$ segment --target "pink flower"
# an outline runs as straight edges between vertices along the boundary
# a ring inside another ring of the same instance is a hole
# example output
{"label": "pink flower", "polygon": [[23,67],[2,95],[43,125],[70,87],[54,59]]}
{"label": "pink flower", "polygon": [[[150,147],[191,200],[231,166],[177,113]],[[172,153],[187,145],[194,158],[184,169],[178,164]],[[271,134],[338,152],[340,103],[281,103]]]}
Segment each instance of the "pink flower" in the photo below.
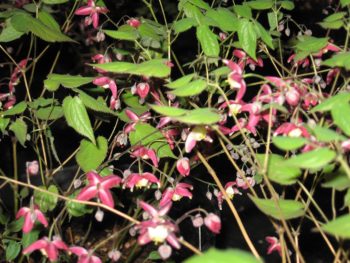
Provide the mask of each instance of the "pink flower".
{"label": "pink flower", "polygon": [[132,111],[126,108],[125,113],[130,120],[131,120],[131,124],[130,122],[124,129],[124,132],[127,134],[135,129],[135,125],[139,122],[146,122],[151,116],[150,112],[146,112],[142,114],[139,116]]}
{"label": "pink flower", "polygon": [[16,215],[16,219],[21,218],[19,217],[24,217],[24,219],[23,232],[26,233],[30,232],[33,229],[35,221],[37,220],[46,227],[48,226],[48,223],[43,213],[40,211],[38,206],[34,205],[30,208],[28,207],[24,207],[20,208]]}
{"label": "pink flower", "polygon": [[194,147],[195,147],[197,142],[200,141],[204,140],[205,141],[212,142],[212,139],[207,135],[207,131],[205,127],[201,126],[196,126],[188,135],[186,139],[185,145],[185,149],[186,153],[190,153]]}
{"label": "pink flower", "polygon": [[183,176],[188,176],[190,173],[190,163],[188,158],[186,157],[182,157],[184,158],[179,159],[176,164],[177,169],[179,173]]}
{"label": "pink flower", "polygon": [[108,252],[108,257],[113,261],[111,262],[116,262],[120,259],[121,255],[121,252],[119,251],[120,250],[114,249]]}
{"label": "pink flower", "polygon": [[26,162],[26,173],[29,175],[37,175],[39,171],[39,165],[37,160],[35,160],[31,162]]}
{"label": "pink flower", "polygon": [[89,17],[88,21],[89,20],[88,24],[90,24],[92,22],[94,28],[97,28],[99,25],[99,14],[105,14],[110,11],[105,7],[101,7],[95,6],[95,1],[93,0],[88,0],[87,6],[85,6],[81,7],[75,11],[75,14],[78,15],[82,15],[86,16],[87,14]]}
{"label": "pink flower", "polygon": [[182,199],[182,197],[187,197],[191,199],[192,199],[192,194],[189,190],[193,190],[193,186],[189,184],[185,183],[179,183],[174,187],[176,188],[170,188],[172,187],[167,188],[164,192],[161,199],[160,204],[161,207],[167,204],[172,201],[178,201]]}
{"label": "pink flower", "polygon": [[145,99],[147,96],[150,90],[150,88],[149,84],[145,82],[141,82],[136,85],[136,92],[141,99]]}
{"label": "pink flower", "polygon": [[48,257],[51,262],[57,261],[58,257],[58,250],[68,250],[68,246],[58,237],[54,236],[52,241],[51,241],[46,237],[43,238],[33,243],[23,250],[24,255],[32,252],[36,250],[40,250],[43,255],[47,257]]}
{"label": "pink flower", "polygon": [[290,123],[286,122],[287,123],[284,123],[277,128],[274,133],[273,136],[276,136],[281,134],[285,136],[294,137],[300,137],[309,138],[310,136],[310,135],[306,128],[304,127],[299,124]]}
{"label": "pink flower", "polygon": [[77,200],[89,200],[96,197],[104,204],[108,206],[113,208],[114,206],[114,202],[113,197],[109,189],[121,183],[121,178],[115,175],[111,175],[103,177],[94,172],[90,172],[87,174],[87,178],[89,182],[89,185],[83,188],[77,197]]}
{"label": "pink flower", "polygon": [[74,254],[78,256],[78,260],[77,263],[102,263],[101,259],[98,257],[94,255],[92,250],[89,251],[82,247],[74,246],[69,248],[69,251]]}
{"label": "pink flower", "polygon": [[131,18],[127,20],[126,23],[132,27],[137,28],[141,25],[141,24],[140,20],[139,20],[135,18]]}
{"label": "pink flower", "polygon": [[123,181],[123,188],[125,188],[126,187],[131,189],[132,192],[135,186],[139,188],[146,187],[150,188],[151,184],[157,184],[158,188],[160,187],[160,182],[158,178],[154,175],[152,173],[146,172],[144,173],[132,173],[126,177]]}
{"label": "pink flower", "polygon": [[221,229],[221,219],[217,215],[213,213],[209,213],[204,219],[204,223],[209,230],[216,234],[219,234]]}
{"label": "pink flower", "polygon": [[[225,191],[229,198],[231,199],[233,198],[235,194],[241,194],[241,193],[235,186],[238,184],[234,181],[232,181],[227,183],[226,183],[225,187]],[[218,204],[220,211],[222,208],[222,204],[225,197],[223,193],[221,191],[217,193]]]}
{"label": "pink flower", "polygon": [[155,152],[153,149],[149,149],[143,146],[135,146],[131,154],[131,157],[137,158],[138,157],[146,160],[149,159],[150,159],[155,167],[158,167],[158,157],[157,157]]}
{"label": "pink flower", "polygon": [[140,245],[144,245],[152,241],[156,243],[156,244],[161,243],[168,242],[173,248],[180,249],[180,244],[177,238],[174,233],[178,231],[178,227],[165,218],[165,214],[166,215],[170,209],[172,204],[171,202],[166,205],[159,210],[157,210],[152,206],[140,200],[139,204],[142,209],[146,211],[151,218],[149,220],[141,222],[137,227],[139,233],[138,242]]}
{"label": "pink flower", "polygon": [[272,252],[277,251],[281,256],[281,245],[279,241],[276,237],[271,236],[267,236],[265,239],[269,244],[269,246],[267,250],[267,254],[271,254]]}
{"label": "pink flower", "polygon": [[247,177],[244,179],[240,177],[237,177],[236,179],[236,183],[237,187],[241,188],[245,190],[249,188],[249,187],[253,187],[255,185],[255,181],[253,177]]}
{"label": "pink flower", "polygon": [[228,76],[228,81],[232,89],[238,89],[238,93],[236,95],[235,101],[239,103],[242,99],[246,91],[246,84],[243,78],[243,72],[241,67],[233,61],[224,59],[223,62],[226,65],[231,69],[231,73]]}
{"label": "pink flower", "polygon": [[109,78],[110,77],[98,77],[93,80],[93,84],[100,86],[106,89],[110,89],[111,93],[112,91],[112,96],[115,98],[117,98],[117,86],[114,80]]}

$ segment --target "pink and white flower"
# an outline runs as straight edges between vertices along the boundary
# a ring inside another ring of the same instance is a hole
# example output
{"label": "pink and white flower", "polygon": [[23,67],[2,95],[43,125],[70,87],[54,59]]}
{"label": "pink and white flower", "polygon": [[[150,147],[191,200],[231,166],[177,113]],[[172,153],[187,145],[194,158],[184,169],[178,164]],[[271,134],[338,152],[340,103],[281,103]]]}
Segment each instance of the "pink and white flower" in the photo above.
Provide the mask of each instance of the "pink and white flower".
{"label": "pink and white flower", "polygon": [[69,248],[69,251],[74,254],[78,256],[78,260],[77,263],[102,263],[102,260],[98,257],[93,254],[93,250],[86,250],[85,248],[77,246],[74,246]]}
{"label": "pink and white flower", "polygon": [[132,192],[134,188],[134,187],[141,188],[145,187],[149,188],[152,184],[157,184],[158,188],[160,187],[160,182],[158,178],[153,174],[148,172],[144,172],[146,173],[132,173],[127,176],[123,181],[123,188],[130,188]]}
{"label": "pink and white flower", "polygon": [[32,207],[24,207],[20,208],[16,215],[16,219],[19,219],[20,217],[24,217],[24,222],[22,230],[23,230],[23,233],[29,233],[33,229],[35,221],[39,221],[45,227],[49,226],[48,225],[47,219],[45,218],[44,214],[40,211],[38,206],[36,205],[32,205]]}
{"label": "pink and white flower", "polygon": [[81,7],[75,11],[75,15],[89,16],[87,21],[86,25],[88,25],[92,23],[94,28],[98,28],[99,24],[99,14],[105,14],[109,12],[109,10],[105,7],[96,6],[94,0],[88,0],[88,2],[86,6]]}
{"label": "pink and white flower", "polygon": [[193,194],[192,196],[191,190],[193,190],[193,186],[189,184],[185,183],[178,183],[174,188],[170,187],[167,188],[164,192],[161,199],[160,204],[161,207],[173,201],[178,201],[182,199],[183,197],[187,197],[190,199],[192,199]]}
{"label": "pink and white flower", "polygon": [[216,234],[219,234],[221,229],[221,219],[217,215],[213,213],[209,213],[204,219],[204,223],[207,228],[211,231]]}
{"label": "pink and white flower", "polygon": [[158,158],[156,155],[155,150],[146,148],[147,147],[141,146],[135,146],[131,154],[131,157],[138,158],[140,158],[146,160],[150,159],[155,167],[158,167]]}
{"label": "pink and white flower", "polygon": [[176,167],[178,171],[181,175],[185,177],[189,175],[190,173],[190,163],[188,158],[186,157],[184,157],[180,159],[176,162]]}

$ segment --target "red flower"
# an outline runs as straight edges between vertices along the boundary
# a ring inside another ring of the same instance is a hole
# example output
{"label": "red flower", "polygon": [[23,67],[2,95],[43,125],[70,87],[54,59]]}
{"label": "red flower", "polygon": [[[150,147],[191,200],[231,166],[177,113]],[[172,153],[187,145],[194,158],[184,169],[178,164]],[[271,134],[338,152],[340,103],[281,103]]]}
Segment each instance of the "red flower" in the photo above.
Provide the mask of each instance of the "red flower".
{"label": "red flower", "polygon": [[139,173],[132,173],[125,178],[123,183],[123,188],[127,187],[131,189],[132,192],[135,186],[139,188],[144,187],[148,187],[148,189],[151,185],[153,183],[158,185],[158,189],[160,186],[160,182],[158,178],[154,175],[152,173],[146,172],[141,174]]}
{"label": "red flower", "polygon": [[170,188],[172,187],[167,188],[164,192],[161,199],[160,204],[161,207],[167,204],[172,201],[179,201],[183,197],[187,197],[191,199],[192,199],[192,194],[189,190],[193,190],[193,186],[189,184],[185,183],[179,183],[174,187],[176,188]]}
{"label": "red flower", "polygon": [[24,217],[24,219],[23,232],[26,233],[30,232],[33,229],[35,221],[37,220],[46,227],[48,226],[48,223],[43,213],[40,211],[38,206],[34,205],[31,208],[27,207],[23,207],[20,209],[19,210],[16,215],[16,219],[21,218],[19,217]]}
{"label": "red flower", "polygon": [[143,82],[136,84],[136,90],[135,90],[137,94],[141,99],[145,99],[147,96],[150,90],[150,87],[148,83]]}
{"label": "red flower", "polygon": [[125,22],[132,27],[137,28],[138,28],[141,24],[140,20],[139,20],[135,18],[131,18]]}
{"label": "red flower", "polygon": [[77,263],[102,263],[101,259],[93,254],[93,251],[89,251],[82,247],[74,246],[69,248],[69,251],[74,254],[78,256],[78,260]]}
{"label": "red flower", "polygon": [[131,123],[127,124],[128,125],[124,128],[124,132],[127,133],[128,133],[135,130],[135,125],[139,122],[146,122],[151,116],[150,112],[146,112],[144,113],[139,116],[132,111],[128,109],[126,109],[125,112],[127,116],[131,121]]}
{"label": "red flower", "polygon": [[183,176],[188,176],[190,173],[190,166],[189,159],[186,157],[179,159],[176,164],[177,169],[179,173]]}
{"label": "red flower", "polygon": [[92,23],[94,28],[97,28],[99,24],[99,14],[105,14],[110,11],[105,7],[101,7],[95,6],[95,1],[93,0],[88,0],[87,6],[80,7],[80,8],[75,11],[75,14],[78,15],[84,15],[84,16],[88,15],[89,16],[88,23],[86,24],[91,24],[92,21]]}
{"label": "red flower", "polygon": [[204,219],[204,223],[210,231],[211,230],[213,233],[218,234],[219,234],[221,229],[221,218],[216,215],[212,213],[209,213]]}
{"label": "red flower", "polygon": [[159,210],[157,210],[152,206],[140,200],[139,204],[142,209],[146,211],[151,218],[149,220],[141,222],[137,227],[139,233],[138,242],[140,245],[144,245],[152,241],[156,243],[164,243],[165,241],[178,250],[180,248],[180,244],[174,233],[178,231],[177,226],[172,223],[164,217],[170,209],[172,204],[171,202],[166,205]]}
{"label": "red flower", "polygon": [[100,86],[106,89],[110,89],[114,98],[117,98],[117,86],[114,80],[109,78],[110,77],[98,77],[93,80],[93,84]]}
{"label": "red flower", "polygon": [[271,254],[272,252],[277,251],[281,256],[281,245],[279,241],[276,237],[271,236],[267,236],[265,239],[269,244],[269,246],[267,250],[267,254]]}
{"label": "red flower", "polygon": [[102,177],[96,173],[94,172],[90,172],[87,174],[87,178],[89,182],[89,185],[82,189],[80,193],[78,194],[77,199],[78,200],[89,200],[96,197],[104,204],[108,206],[113,208],[114,206],[114,202],[113,197],[109,189],[121,183],[121,178],[117,176],[113,175]]}
{"label": "red flower", "polygon": [[154,150],[153,149],[149,149],[143,146],[138,146],[134,148],[132,154],[131,152],[131,157],[139,157],[146,160],[149,159],[150,159],[155,167],[158,167],[158,159]]}
{"label": "red flower", "polygon": [[58,257],[58,250],[68,250],[68,246],[58,237],[54,236],[52,241],[51,241],[46,237],[43,238],[33,243],[23,250],[23,254],[27,254],[32,252],[36,250],[40,250],[43,255],[47,257],[48,257],[51,262],[57,261]]}

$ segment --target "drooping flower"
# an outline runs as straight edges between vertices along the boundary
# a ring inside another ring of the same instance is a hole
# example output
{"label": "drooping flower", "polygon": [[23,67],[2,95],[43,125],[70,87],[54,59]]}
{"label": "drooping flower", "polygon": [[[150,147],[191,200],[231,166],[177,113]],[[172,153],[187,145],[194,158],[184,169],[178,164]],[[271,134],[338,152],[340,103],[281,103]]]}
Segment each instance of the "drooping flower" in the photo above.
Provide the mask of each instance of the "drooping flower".
{"label": "drooping flower", "polygon": [[135,130],[135,125],[139,122],[145,122],[151,117],[151,113],[150,112],[146,112],[142,114],[139,116],[135,113],[132,111],[126,108],[125,113],[130,120],[131,122],[126,125],[123,132],[127,134]]}
{"label": "drooping flower", "polygon": [[214,233],[217,234],[219,234],[221,229],[221,221],[220,217],[213,213],[209,213],[204,219],[204,223],[206,227]]}
{"label": "drooping flower", "polygon": [[190,173],[190,166],[189,159],[186,157],[182,157],[184,158],[179,159],[176,164],[177,169],[179,173],[183,176],[188,176]]}
{"label": "drooping flower", "polygon": [[54,236],[52,241],[47,237],[45,237],[41,239],[36,241],[23,250],[23,252],[22,252],[24,255],[32,252],[36,250],[40,250],[43,255],[47,257],[52,262],[53,262],[57,261],[58,257],[59,250],[68,250],[68,246],[62,241],[60,237]]}
{"label": "drooping flower", "polygon": [[75,12],[76,15],[89,16],[86,25],[88,25],[92,23],[94,28],[98,28],[99,24],[99,14],[105,14],[110,11],[105,7],[96,6],[94,0],[88,0],[88,1],[87,5],[82,7],[78,8]]}
{"label": "drooping flower", "polygon": [[44,227],[48,227],[48,223],[44,215],[39,209],[40,208],[36,205],[32,205],[32,207],[24,207],[20,208],[16,215],[16,219],[19,219],[20,217],[24,217],[24,222],[22,230],[23,230],[23,233],[28,233],[33,229],[35,221],[39,221]]}
{"label": "drooping flower", "polygon": [[193,186],[189,184],[185,183],[178,183],[174,188],[170,187],[167,188],[164,192],[161,199],[160,204],[161,207],[167,204],[172,201],[178,201],[182,199],[182,197],[187,197],[191,199],[192,199],[193,194],[189,191],[192,190],[193,190]]}
{"label": "drooping flower", "polygon": [[117,86],[114,80],[108,77],[98,77],[93,80],[93,84],[103,87],[105,89],[110,89],[111,92],[113,97],[116,98],[117,98]]}
{"label": "drooping flower", "polygon": [[135,92],[141,99],[145,99],[147,96],[150,90],[150,86],[149,84],[145,82],[140,82],[142,83],[138,83],[135,88]]}
{"label": "drooping flower", "polygon": [[146,148],[147,147],[142,146],[138,146],[134,148],[131,154],[131,158],[132,157],[138,158],[137,157],[147,160],[148,159],[150,159],[155,167],[158,167],[158,158],[156,155],[155,150]]}
{"label": "drooping flower", "polygon": [[141,25],[141,21],[135,18],[131,18],[127,20],[126,23],[132,27],[137,28]]}
{"label": "drooping flower", "polygon": [[92,250],[89,250],[89,251],[82,247],[74,246],[69,248],[69,251],[74,254],[78,256],[78,260],[77,263],[102,263],[102,260],[98,257],[94,255]]}
{"label": "drooping flower", "polygon": [[271,254],[272,252],[277,251],[281,256],[281,245],[279,241],[276,237],[271,236],[267,236],[265,239],[269,244],[269,246],[267,250],[267,254]]}
{"label": "drooping flower", "polygon": [[26,163],[26,174],[29,175],[37,175],[39,171],[39,164],[37,160],[33,160],[35,161],[27,162]]}
{"label": "drooping flower", "polygon": [[[234,181],[232,181],[227,183],[226,183],[225,187],[225,191],[229,198],[231,199],[233,198],[235,194],[241,194],[241,193],[236,186],[238,184]],[[224,194],[220,191],[219,191],[216,196],[217,196],[218,204],[220,210],[222,209],[222,205],[223,201],[225,198]]]}
{"label": "drooping flower", "polygon": [[278,127],[273,134],[273,136],[276,136],[281,134],[285,136],[294,137],[300,137],[309,138],[310,136],[310,135],[306,128],[301,125],[301,123],[297,124],[292,123],[288,122],[285,122]]}
{"label": "drooping flower", "polygon": [[113,197],[109,189],[121,183],[121,178],[115,175],[111,175],[103,177],[94,172],[87,173],[87,178],[89,182],[89,185],[83,188],[77,197],[77,200],[89,200],[96,197],[104,204],[110,207],[114,208],[114,202]]}
{"label": "drooping flower", "polygon": [[208,142],[212,142],[212,138],[207,135],[207,131],[205,127],[201,126],[197,126],[191,130],[186,139],[185,145],[185,149],[186,153],[190,153],[192,150],[196,145],[198,141],[202,141],[203,140]]}
{"label": "drooping flower", "polygon": [[149,188],[152,184],[157,184],[158,188],[160,187],[160,182],[158,178],[153,174],[148,172],[144,172],[146,173],[132,173],[127,176],[123,181],[123,188],[125,188],[126,187],[131,189],[132,192],[134,188],[135,187],[140,188],[145,187]]}
{"label": "drooping flower", "polygon": [[171,246],[177,249],[181,248],[178,240],[175,235],[178,230],[177,226],[165,217],[171,207],[172,203],[170,202],[166,205],[158,210],[152,206],[140,200],[139,205],[143,210],[147,212],[151,219],[141,222],[138,226],[137,224],[137,229],[139,232],[138,242],[140,245],[144,245],[152,241],[156,244],[168,242]]}
{"label": "drooping flower", "polygon": [[241,188],[245,190],[249,188],[249,187],[253,187],[255,185],[255,181],[253,177],[245,177],[245,179],[238,176],[237,175],[236,182],[237,187]]}

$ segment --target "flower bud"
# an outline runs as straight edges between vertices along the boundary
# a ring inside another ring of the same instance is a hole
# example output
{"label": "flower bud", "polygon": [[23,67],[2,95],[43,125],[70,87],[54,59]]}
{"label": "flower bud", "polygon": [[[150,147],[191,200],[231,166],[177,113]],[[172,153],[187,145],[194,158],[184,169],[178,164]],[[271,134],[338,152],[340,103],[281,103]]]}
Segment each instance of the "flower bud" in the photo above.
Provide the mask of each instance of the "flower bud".
{"label": "flower bud", "polygon": [[172,252],[172,250],[171,246],[167,245],[168,244],[164,244],[162,245],[158,248],[158,252],[162,259],[164,260],[170,257]]}
{"label": "flower bud", "polygon": [[37,160],[30,162],[26,162],[26,171],[28,175],[37,175],[39,171],[39,165]]}

